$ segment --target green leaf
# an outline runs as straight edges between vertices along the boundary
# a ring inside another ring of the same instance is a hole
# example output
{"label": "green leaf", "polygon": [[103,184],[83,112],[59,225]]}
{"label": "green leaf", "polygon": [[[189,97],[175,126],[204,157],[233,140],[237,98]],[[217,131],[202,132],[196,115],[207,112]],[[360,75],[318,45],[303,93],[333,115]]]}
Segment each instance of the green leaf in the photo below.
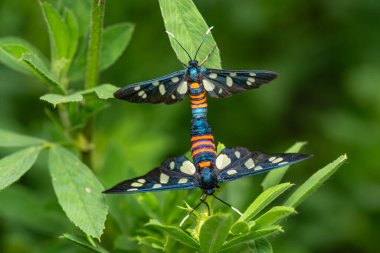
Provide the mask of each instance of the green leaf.
{"label": "green leaf", "polygon": [[217,150],[217,154],[219,154],[225,149],[225,145],[223,143],[219,142],[218,141]]}
{"label": "green leaf", "polygon": [[116,62],[116,61],[122,54],[124,52],[130,41],[134,30],[134,25],[130,23],[120,23],[108,27],[104,29],[103,38],[101,52],[101,65],[100,67],[102,71],[106,69]]}
{"label": "green leaf", "polygon": [[34,146],[41,145],[46,141],[41,139],[40,139],[23,135],[11,132],[6,130],[0,129],[0,146],[3,147],[17,147]]}
{"label": "green leaf", "polygon": [[18,39],[7,38],[0,40],[0,61],[6,65],[10,67],[23,73],[27,73],[32,74],[36,76],[42,80],[48,87],[57,92],[64,93],[63,89],[47,68],[45,63],[43,59],[39,56],[40,54],[31,46],[25,42]]}
{"label": "green leaf", "polygon": [[94,252],[103,253],[107,253],[110,252],[100,246],[99,244],[92,241],[91,240],[91,244],[85,237],[68,234],[64,234],[59,238],[65,239],[74,243],[78,245],[87,249],[89,249]]}
{"label": "green leaf", "polygon": [[250,229],[249,224],[243,221],[238,221],[240,222],[236,222],[231,228],[231,230],[230,232],[235,235],[244,234],[248,233]]}
{"label": "green leaf", "polygon": [[[278,170],[273,170],[268,173],[267,174],[264,179],[260,186],[262,186],[264,191],[267,189],[280,183],[283,178],[289,167],[290,166],[285,166]],[[286,149],[286,153],[298,153],[303,146],[306,145],[306,142],[297,142],[287,150]]]}
{"label": "green leaf", "polygon": [[63,103],[78,102],[82,102],[84,99],[83,95],[89,94],[95,92],[100,99],[105,99],[114,98],[113,94],[114,94],[115,91],[119,89],[119,88],[110,84],[103,84],[94,88],[77,92],[73,94],[69,95],[51,94],[46,94],[39,98],[54,105],[54,107],[59,104]]}
{"label": "green leaf", "polygon": [[229,231],[232,223],[231,217],[223,215],[213,215],[206,220],[201,227],[199,235],[200,247],[202,252],[211,253],[216,251],[223,243],[227,237]]}
{"label": "green leaf", "polygon": [[277,185],[268,189],[259,195],[254,201],[247,209],[239,219],[238,221],[248,221],[254,217],[256,215],[264,208],[268,205],[285,191],[294,185],[290,183],[283,183],[279,185]]}
{"label": "green leaf", "polygon": [[99,239],[103,231],[107,213],[107,207],[105,203],[104,197],[102,194],[103,188],[98,180],[86,165],[81,162],[75,155],[61,147],[57,146],[50,149],[49,158],[49,167],[52,178],[53,186],[59,202],[66,214],[72,222],[88,235]]}
{"label": "green leaf", "polygon": [[159,230],[165,233],[169,236],[175,240],[179,242],[195,249],[199,249],[199,243],[186,233],[182,230],[174,226],[167,226],[162,224],[156,220],[150,220],[150,222],[146,225],[154,227]]}
{"label": "green leaf", "polygon": [[285,203],[284,206],[296,207],[309,196],[313,193],[328,179],[332,176],[343,163],[347,159],[347,155],[342,155],[334,161],[326,166],[315,173],[293,193]]}
{"label": "green leaf", "polygon": [[267,240],[263,238],[261,239],[255,240],[253,243],[253,252],[256,253],[272,253],[273,251],[272,247],[268,240]]}
{"label": "green leaf", "polygon": [[23,54],[32,54],[37,55],[41,62],[40,64],[46,67],[47,61],[39,50],[32,45],[28,42],[22,39],[13,37],[4,37],[0,39],[0,62],[9,67],[15,70],[25,74],[30,74],[30,70],[28,66],[24,62],[20,61]]}
{"label": "green leaf", "polygon": [[[101,56],[100,63],[100,70],[104,70],[106,69],[116,62],[116,61],[122,54],[125,50],[129,43],[133,33],[134,29],[134,24],[128,23],[120,23],[108,27],[104,29],[102,40]],[[84,77],[87,57],[88,44],[83,44],[76,57],[72,67],[70,70],[70,77],[75,80],[80,79]]]}
{"label": "green leaf", "polygon": [[265,237],[274,233],[280,232],[284,232],[283,231],[281,226],[271,226],[258,230],[252,231],[247,234],[242,236],[236,237],[224,243],[222,247],[218,250],[220,251],[228,249],[238,245],[242,243],[246,243],[251,241],[254,240]]}
{"label": "green leaf", "polygon": [[36,55],[30,54],[24,54],[21,59],[24,62],[30,67],[30,69],[34,74],[36,76],[39,78],[52,90],[63,94],[65,92],[61,85],[56,80],[49,71],[44,69],[44,67],[40,65],[39,61]]}
{"label": "green leaf", "polygon": [[76,52],[78,45],[79,35],[79,31],[78,22],[73,11],[69,9],[65,9],[65,22],[67,26],[67,31],[68,35],[70,38],[70,43],[68,43],[68,50],[67,55],[68,59],[72,60]]}
{"label": "green leaf", "polygon": [[[69,35],[68,29],[63,19],[58,12],[50,3],[46,2],[41,2],[41,5],[46,23],[48,27],[50,42],[51,46],[52,60],[53,62],[62,58],[69,59],[69,51],[70,43],[72,43],[70,39],[71,39]],[[72,20],[69,21],[72,22]]]}
{"label": "green leaf", "polygon": [[25,173],[32,167],[36,160],[40,151],[40,147],[32,147],[17,152],[5,157],[0,160],[0,191],[16,181]]}
{"label": "green leaf", "polygon": [[261,228],[271,225],[275,224],[275,223],[291,214],[295,214],[296,212],[294,208],[285,206],[276,206],[271,209],[267,212],[255,220],[254,230]]}
{"label": "green leaf", "polygon": [[[198,10],[197,9],[192,0],[178,0],[174,1],[170,0],[159,0],[159,2],[166,30],[173,34],[177,39],[189,53],[191,57],[194,57],[196,51],[201,42],[201,41],[209,27]],[[197,59],[200,63],[211,52],[216,45],[216,43],[211,33],[210,33],[205,41],[198,54]],[[209,68],[214,68],[221,69],[221,62],[219,50],[216,46],[216,49],[204,65]],[[177,56],[182,62],[187,63],[189,58],[181,47],[169,36],[172,47]]]}

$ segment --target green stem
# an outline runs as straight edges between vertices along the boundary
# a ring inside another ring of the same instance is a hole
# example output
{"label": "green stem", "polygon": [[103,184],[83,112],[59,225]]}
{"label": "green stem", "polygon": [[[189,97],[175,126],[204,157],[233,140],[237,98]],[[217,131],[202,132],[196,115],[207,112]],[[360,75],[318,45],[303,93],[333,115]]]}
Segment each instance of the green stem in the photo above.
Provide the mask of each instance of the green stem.
{"label": "green stem", "polygon": [[103,25],[105,6],[105,0],[92,0],[91,21],[90,36],[89,41],[89,45],[87,57],[87,65],[86,76],[85,89],[89,89],[94,87],[97,85],[99,72],[101,43],[103,29]]}
{"label": "green stem", "polygon": [[[85,83],[85,89],[94,88],[98,83],[100,64],[100,56],[103,28],[105,5],[106,0],[92,0],[91,14],[91,18],[89,44],[87,56],[87,65]],[[91,168],[92,162],[91,153],[92,155],[92,143],[93,123],[93,119],[89,119],[85,126],[83,131],[83,135],[87,144],[85,148],[81,150],[82,158],[83,162]]]}

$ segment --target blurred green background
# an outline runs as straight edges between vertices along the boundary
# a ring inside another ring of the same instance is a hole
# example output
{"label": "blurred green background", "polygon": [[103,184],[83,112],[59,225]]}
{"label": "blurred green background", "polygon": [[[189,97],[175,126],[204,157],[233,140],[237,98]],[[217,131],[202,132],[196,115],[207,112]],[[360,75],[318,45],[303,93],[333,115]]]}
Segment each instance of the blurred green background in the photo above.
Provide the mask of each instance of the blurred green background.
{"label": "blurred green background", "polygon": [[[287,173],[286,180],[300,184],[319,168],[346,152],[350,159],[325,186],[298,208],[299,215],[289,218],[285,225],[286,233],[273,238],[274,252],[297,253],[319,252],[326,253],[348,253],[379,252],[380,202],[380,171],[378,159],[380,144],[380,1],[373,0],[355,1],[302,1],[298,0],[274,1],[257,1],[195,0],[196,4],[209,25],[215,26],[213,34],[221,51],[222,62],[224,69],[267,69],[281,73],[277,80],[261,88],[222,100],[209,99],[209,120],[216,138],[228,147],[241,146],[265,152],[282,152],[296,141],[309,141],[303,152],[314,154],[314,158],[295,166]],[[116,101],[110,101],[110,107],[100,113],[96,121],[96,143],[95,170],[103,184],[108,187],[126,178],[139,175],[158,165],[165,158],[185,153],[189,148],[190,109],[188,100],[174,105],[141,105]],[[46,160],[42,155],[37,165],[16,184],[0,193],[0,246],[1,252],[83,252],[83,250],[56,238],[63,232],[77,231],[64,216],[56,201],[45,164]],[[101,74],[101,81],[120,86],[164,75],[181,68],[167,38],[157,1],[130,0],[126,1],[107,0],[105,25],[128,21],[137,25],[128,49],[115,65]],[[54,131],[44,112],[44,106],[50,106],[38,99],[47,91],[35,78],[25,76],[0,65],[0,128],[31,135],[52,138]],[[13,0],[0,0],[0,36],[18,36],[28,40],[49,57],[48,35],[37,1]],[[242,210],[257,195],[263,174],[227,184],[221,196]],[[116,196],[113,201],[133,203],[132,197]],[[10,151],[1,149],[0,156],[6,155]],[[183,203],[174,203],[173,212],[180,210],[175,206]],[[192,191],[192,195],[199,196],[199,191]],[[84,8],[83,19],[87,15]]]}

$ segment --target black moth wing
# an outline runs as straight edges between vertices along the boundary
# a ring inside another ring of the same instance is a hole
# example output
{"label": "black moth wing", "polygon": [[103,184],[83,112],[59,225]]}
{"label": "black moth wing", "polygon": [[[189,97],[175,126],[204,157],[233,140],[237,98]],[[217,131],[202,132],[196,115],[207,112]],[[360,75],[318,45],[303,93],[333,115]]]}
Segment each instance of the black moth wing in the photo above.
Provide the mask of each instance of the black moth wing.
{"label": "black moth wing", "polygon": [[162,162],[161,166],[152,170],[143,176],[130,179],[124,181],[103,192],[105,193],[136,193],[143,192],[167,190],[174,189],[191,189],[199,186],[198,182],[195,176],[196,172],[195,165],[182,155],[181,157],[171,158],[163,162]]}
{"label": "black moth wing", "polygon": [[[259,152],[260,151],[250,152],[244,148],[235,148],[233,149],[224,149],[219,155],[216,159],[216,166],[218,173],[218,182],[224,182],[234,180],[246,176],[265,172],[270,170],[275,169],[293,164],[301,161],[311,157],[311,155],[294,153],[266,154]],[[240,157],[238,159],[236,153],[240,153]]]}
{"label": "black moth wing", "polygon": [[130,102],[137,103],[150,103],[154,104],[159,103],[171,104],[182,101],[187,92],[187,79],[186,70],[181,70],[162,77],[126,86],[118,90],[114,94],[114,96],[119,99],[126,100]]}
{"label": "black moth wing", "polygon": [[203,85],[206,90],[211,97],[218,98],[223,98],[231,96],[232,94],[244,92],[244,91],[259,87],[263,84],[270,82],[278,76],[276,72],[264,70],[225,70],[211,69],[207,69],[203,74]]}

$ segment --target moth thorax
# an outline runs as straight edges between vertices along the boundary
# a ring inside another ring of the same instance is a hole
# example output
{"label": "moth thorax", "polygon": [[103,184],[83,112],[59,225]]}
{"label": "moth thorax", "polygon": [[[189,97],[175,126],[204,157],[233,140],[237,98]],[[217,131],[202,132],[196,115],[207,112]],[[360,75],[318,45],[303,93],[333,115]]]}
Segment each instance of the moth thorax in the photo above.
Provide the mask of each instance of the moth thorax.
{"label": "moth thorax", "polygon": [[215,189],[213,188],[217,187],[217,177],[214,170],[209,167],[204,167],[200,172],[200,180],[201,178],[200,186],[202,189],[206,190]]}

